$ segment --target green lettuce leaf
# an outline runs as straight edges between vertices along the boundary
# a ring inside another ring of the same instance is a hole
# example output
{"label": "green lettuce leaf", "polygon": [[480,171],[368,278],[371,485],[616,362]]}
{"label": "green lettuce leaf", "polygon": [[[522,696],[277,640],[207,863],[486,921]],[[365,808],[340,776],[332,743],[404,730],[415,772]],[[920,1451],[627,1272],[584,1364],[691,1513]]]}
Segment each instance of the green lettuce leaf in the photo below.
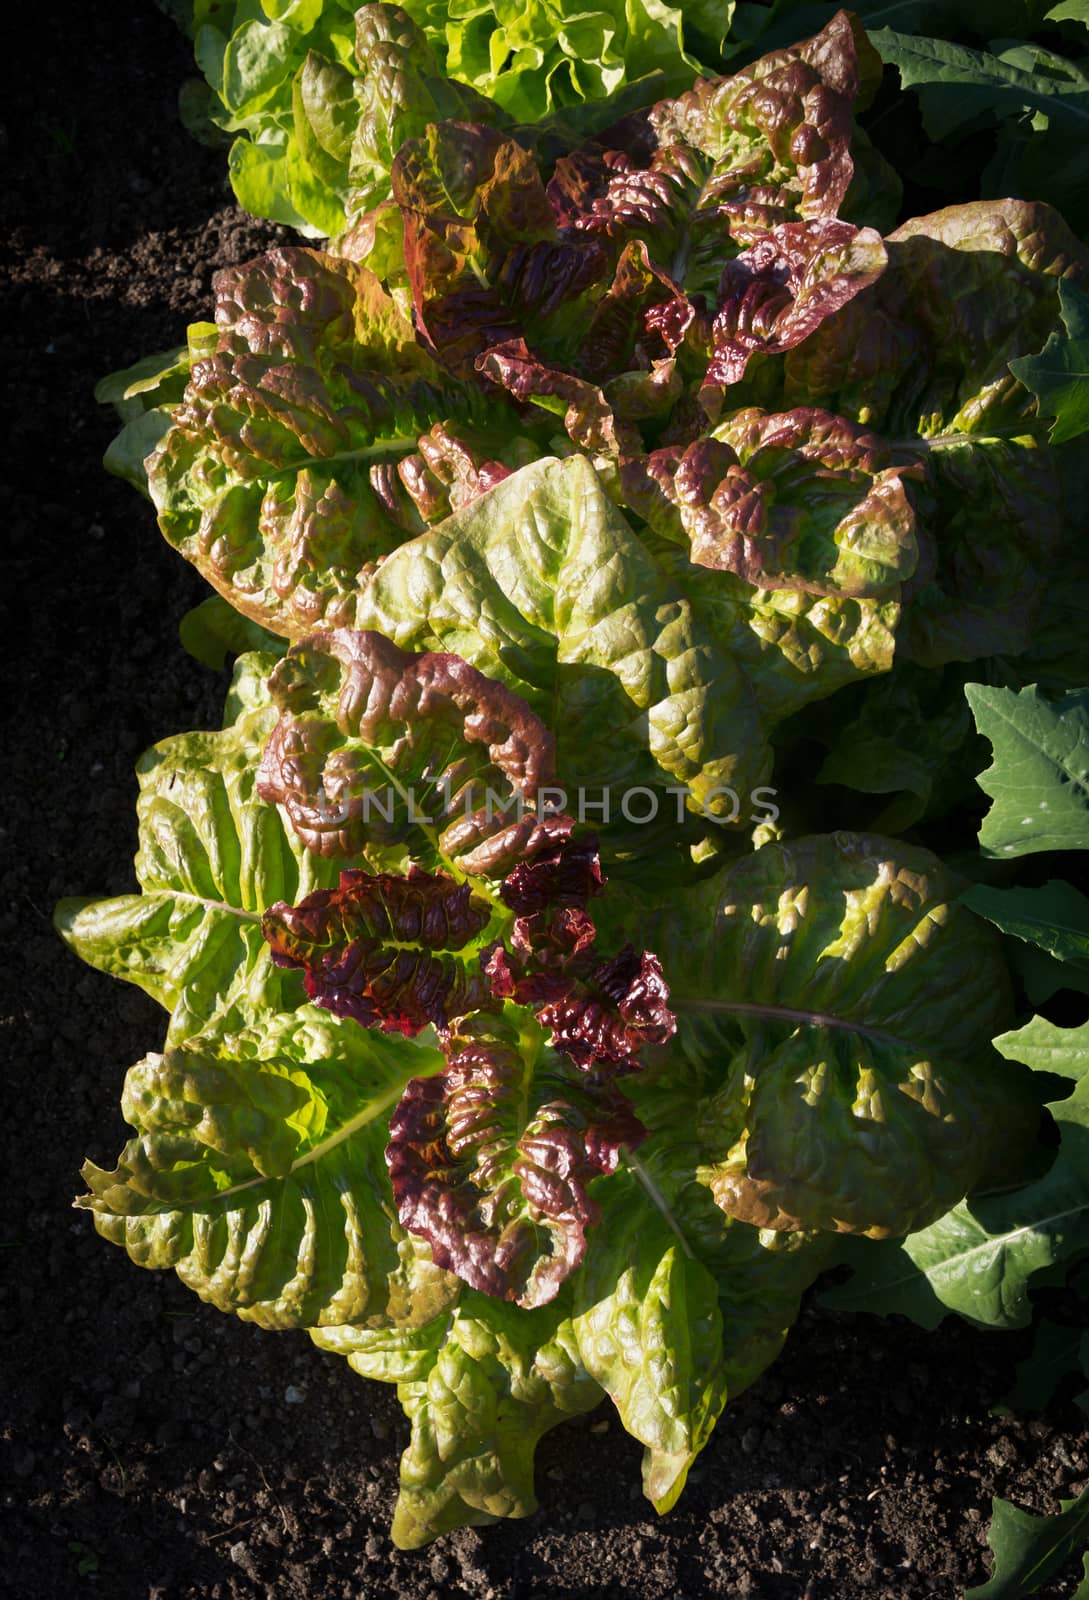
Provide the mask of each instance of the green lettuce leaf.
{"label": "green lettuce leaf", "polygon": [[309,854],[274,807],[261,802],[257,792],[257,762],[277,716],[263,681],[275,662],[254,654],[240,659],[228,704],[228,724],[221,732],[181,734],[155,745],[139,762],[139,847],[135,866],[141,892],[108,899],[62,899],[54,915],[58,930],[83,961],[139,986],[171,1012],[168,1044],[204,1029],[217,1012],[230,1008],[251,1018],[266,1010],[292,1010],[304,1000],[301,978],[275,967],[261,931],[261,913],[280,899],[294,900],[336,881],[337,867]]}
{"label": "green lettuce leaf", "polygon": [[285,641],[244,616],[219,594],[213,594],[186,613],[179,623],[178,632],[180,641],[188,653],[201,663],[217,671],[222,670],[228,657],[256,651],[275,659],[284,653]]}
{"label": "green lettuce leaf", "polygon": [[401,7],[371,3],[356,11],[354,59],[348,68],[311,51],[293,81],[294,135],[316,178],[333,192],[342,213],[328,232],[340,233],[344,224],[389,199],[392,162],[401,144],[422,134],[429,123],[449,119],[488,124],[504,120],[500,107],[446,75],[422,32]]}
{"label": "green lettuce leaf", "polygon": [[246,209],[312,235],[338,235],[353,216],[387,198],[390,163],[399,145],[437,120],[536,122],[550,114],[572,110],[572,132],[561,122],[568,144],[576,127],[587,131],[689,84],[700,63],[684,46],[682,12],[656,0],[602,0],[589,12],[562,0],[532,0],[528,7],[455,0],[453,7],[417,0],[405,7],[370,3],[356,10],[353,0],[294,0],[290,6],[242,0],[200,2],[193,9],[194,52],[208,86],[186,86],[187,124],[206,141],[218,131],[236,136],[229,159],[235,195]]}
{"label": "green lettuce leaf", "polygon": [[997,1328],[1026,1327],[1033,1313],[1028,1293],[1036,1277],[1075,1260],[1089,1248],[1089,1025],[1064,1030],[1038,1016],[1023,1028],[997,1038],[996,1047],[1006,1056],[1040,1070],[1070,1078],[1075,1085],[1071,1095],[1047,1105],[1061,1135],[1053,1163],[1043,1175],[1012,1191],[982,1194],[963,1202],[898,1247],[876,1245],[854,1260],[857,1277],[825,1298],[838,1308],[902,1312],[932,1328],[950,1310],[977,1324]]}
{"label": "green lettuce leaf", "polygon": [[[602,793],[612,792],[611,815],[618,822],[624,788],[650,787],[670,812],[705,807],[710,815],[730,815],[729,786],[742,795],[766,776],[768,759],[752,686],[636,538],[583,457],[536,462],[385,561],[360,599],[357,621],[410,649],[452,650],[482,671],[513,688],[543,721],[556,740],[556,765],[572,801],[583,790],[587,817],[599,823]],[[632,810],[645,817],[651,809],[645,796]],[[666,802],[660,791],[672,787],[684,792]]]}
{"label": "green lettuce leaf", "polygon": [[610,1203],[610,1226],[596,1230],[584,1267],[577,1280],[574,1327],[582,1363],[613,1399],[626,1430],[645,1445],[643,1490],[659,1512],[671,1510],[683,1489],[692,1462],[705,1445],[726,1402],[728,1392],[723,1323],[716,1279],[650,1206],[631,1174],[624,1174]]}
{"label": "green lettuce leaf", "polygon": [[447,1326],[443,1342],[422,1352],[411,1375],[399,1383],[398,1394],[413,1428],[401,1465],[401,1486],[393,1523],[393,1541],[402,1549],[414,1549],[457,1527],[486,1525],[504,1517],[525,1517],[538,1507],[533,1484],[533,1454],[540,1436],[566,1419],[594,1408],[602,1398],[601,1388],[584,1370],[563,1301],[530,1311],[466,1290]]}
{"label": "green lettuce leaf", "polygon": [[585,101],[606,101],[646,76],[659,72],[675,82],[688,82],[700,64],[684,48],[683,9],[654,0],[595,0],[592,6],[570,4],[568,0],[529,0],[519,5],[510,0],[409,0],[404,9],[419,22],[429,42],[444,59],[447,73],[494,99],[516,120],[532,122]]}
{"label": "green lettuce leaf", "polygon": [[866,1233],[875,1238],[906,1233],[939,1215],[980,1180],[1001,1151],[1007,1168],[1023,1122],[1018,1076],[999,1064],[989,1042],[1008,1017],[1008,981],[997,942],[986,926],[957,907],[951,877],[930,853],[881,839],[841,834],[763,847],[702,887],[680,914],[661,913],[637,933],[652,942],[670,979],[682,1046],[716,1063],[715,1078],[700,1108],[701,1178],[727,1213],[760,1226]]}
{"label": "green lettuce leaf", "polygon": [[170,1268],[204,1300],[264,1327],[287,1328],[344,1324],[411,1325],[428,1322],[457,1297],[458,1283],[431,1263],[426,1247],[397,1228],[384,1159],[389,1114],[412,1076],[441,1067],[439,1052],[367,1031],[306,1006],[288,1015],[265,1014],[258,1023],[234,1032],[220,1027],[137,1063],[126,1078],[122,1112],[136,1131],[111,1171],[87,1162],[83,1170],[90,1192],[76,1203],[92,1212],[97,1230],[146,1268]]}
{"label": "green lettuce leaf", "polygon": [[[158,444],[169,427],[170,409],[181,400],[188,380],[191,361],[189,346],[145,357],[126,369],[107,375],[95,385],[94,396],[100,404],[112,404],[123,424],[122,431],[110,442],[103,463],[108,471],[128,482],[142,494],[148,493],[144,460]],[[207,332],[206,324],[199,331]]]}
{"label": "green lettuce leaf", "polygon": [[880,432],[894,448],[894,460],[917,463],[923,478],[915,493],[924,558],[908,593],[900,646],[926,667],[997,653],[1014,655],[1028,647],[1048,579],[1084,517],[1083,494],[1066,476],[1063,456],[1046,445],[1034,398],[1009,370],[1009,359],[1038,350],[1060,321],[1056,280],[1085,281],[1089,260],[1083,247],[1049,207],[1010,200],[954,207],[905,224],[885,240],[889,265],[878,281],[828,318],[802,344],[787,353],[781,370],[760,372],[760,384],[775,387],[775,406],[818,405]]}
{"label": "green lettuce leaf", "polygon": [[742,1392],[776,1357],[797,1314],[802,1293],[820,1270],[832,1241],[812,1234],[773,1234],[723,1216],[706,1188],[692,1180],[699,1157],[698,1104],[706,1073],[674,1051],[667,1070],[646,1072],[626,1082],[626,1090],[647,1127],[660,1129],[636,1153],[625,1153],[626,1171],[592,1189],[602,1203],[602,1222],[590,1237],[586,1261],[574,1280],[575,1328],[583,1363],[613,1399],[625,1429],[644,1444],[643,1490],[661,1512],[677,1501],[693,1462],[707,1442],[724,1404]]}

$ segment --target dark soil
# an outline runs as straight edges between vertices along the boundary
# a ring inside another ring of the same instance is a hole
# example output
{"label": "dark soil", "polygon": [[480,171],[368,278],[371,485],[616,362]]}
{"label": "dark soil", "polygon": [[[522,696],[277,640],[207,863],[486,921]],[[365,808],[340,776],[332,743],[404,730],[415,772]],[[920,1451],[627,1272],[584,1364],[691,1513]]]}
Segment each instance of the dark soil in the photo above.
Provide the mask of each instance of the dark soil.
{"label": "dark soil", "polygon": [[[3,100],[10,165],[4,245],[8,484],[2,491],[7,585],[6,865],[0,914],[8,977],[1,1246],[8,1273],[0,1294],[0,1323],[7,1343],[1,1453],[6,1517],[0,1591],[29,1600],[221,1597],[542,1596],[554,1592],[667,1600],[713,1593],[764,1600],[950,1600],[986,1574],[985,1533],[992,1493],[1047,1512],[1089,1479],[1084,1417],[1068,1400],[1039,1417],[1015,1422],[989,1413],[1027,1349],[1026,1335],[984,1335],[955,1323],[930,1336],[906,1323],[805,1312],[776,1368],[728,1410],[677,1511],[659,1521],[639,1495],[639,1451],[603,1410],[549,1435],[538,1452],[541,1511],[529,1522],[452,1535],[421,1554],[398,1554],[387,1538],[404,1424],[391,1389],[361,1381],[301,1335],[267,1336],[200,1305],[172,1276],[143,1274],[69,1208],[84,1153],[110,1161],[126,1135],[116,1106],[126,1066],[162,1041],[163,1015],[142,995],[78,965],[51,931],[50,909],[60,895],[132,888],[134,761],[147,744],[177,730],[218,723],[224,682],[188,658],[175,640],[178,620],[206,591],[157,534],[150,509],[99,467],[113,424],[91,399],[96,377],[180,340],[186,321],[206,314],[212,273],[282,236],[232,207],[222,152],[195,146],[176,121],[174,97],[188,70],[188,46],[151,4],[55,3],[34,12],[35,53],[16,66]],[[1070,1596],[1075,1577],[1040,1593]]]}

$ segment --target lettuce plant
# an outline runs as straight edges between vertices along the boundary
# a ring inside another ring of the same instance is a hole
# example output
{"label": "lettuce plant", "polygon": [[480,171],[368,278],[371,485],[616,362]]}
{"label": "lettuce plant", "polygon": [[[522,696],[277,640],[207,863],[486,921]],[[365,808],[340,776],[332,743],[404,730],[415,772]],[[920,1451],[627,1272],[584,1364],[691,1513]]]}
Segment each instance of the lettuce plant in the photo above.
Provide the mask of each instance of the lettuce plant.
{"label": "lettuce plant", "polygon": [[[269,1328],[301,1328],[363,1375],[395,1383],[412,1424],[393,1536],[403,1545],[533,1508],[532,1448],[545,1430],[607,1398],[645,1450],[644,1489],[659,1511],[672,1506],[725,1404],[773,1360],[807,1287],[846,1235],[875,1262],[898,1241],[939,1237],[972,1197],[1040,1173],[1034,1137],[1045,1092],[1011,1044],[1019,996],[992,903],[926,845],[925,824],[972,777],[965,676],[1075,670],[1054,637],[1077,589],[1085,504],[1076,397],[1052,405],[1040,354],[1066,345],[1089,254],[1049,207],[1019,200],[954,207],[889,230],[897,183],[854,126],[880,71],[858,22],[838,12],[819,34],[556,149],[537,151],[504,114],[484,116],[419,53],[391,75],[404,109],[366,134],[391,190],[335,252],[286,247],[218,277],[215,321],[191,327],[186,347],[107,380],[126,424],[109,460],[149,491],[165,535],[219,591],[185,626],[202,656],[241,650],[221,730],[167,739],[140,763],[138,894],[60,905],[60,931],[88,962],[146,988],[169,1012],[164,1050],[130,1069],[122,1103],[134,1135],[111,1170],[88,1162],[83,1207],[140,1265],[171,1268],[210,1303]],[[839,824],[796,777],[814,743],[825,746],[823,778],[864,796],[906,792],[888,811],[912,839]],[[921,744],[940,726],[929,767],[887,748],[892,717]],[[413,40],[391,7],[366,7],[359,24]],[[363,146],[338,146],[356,183]]]}
{"label": "lettuce plant", "polygon": [[[686,86],[701,64],[687,44],[684,9],[656,0],[599,0],[590,9],[559,0],[530,0],[530,4],[414,1],[404,6],[330,0],[194,0],[189,26],[204,84],[194,81],[182,95],[182,115],[200,138],[235,135],[229,159],[231,181],[240,203],[252,213],[319,235],[339,235],[354,212],[387,198],[389,166],[399,144],[435,119],[459,117],[521,125],[550,118],[574,129],[613,119],[618,104],[646,105],[671,88]],[[732,7],[707,5],[713,32],[725,32]],[[718,52],[705,40],[705,60],[714,65]]]}

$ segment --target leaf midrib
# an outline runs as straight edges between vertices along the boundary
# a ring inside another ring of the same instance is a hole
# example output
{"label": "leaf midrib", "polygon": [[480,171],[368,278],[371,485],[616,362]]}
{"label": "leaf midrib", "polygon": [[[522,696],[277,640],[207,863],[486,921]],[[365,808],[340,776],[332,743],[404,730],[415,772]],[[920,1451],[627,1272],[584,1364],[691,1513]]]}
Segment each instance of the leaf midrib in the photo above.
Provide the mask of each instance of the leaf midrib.
{"label": "leaf midrib", "polygon": [[723,1012],[776,1021],[792,1022],[853,1032],[876,1041],[907,1049],[915,1048],[911,1042],[886,1030],[843,1016],[804,1009],[800,1009],[750,1002],[725,1001],[708,998],[675,998],[672,1003],[675,1010]]}

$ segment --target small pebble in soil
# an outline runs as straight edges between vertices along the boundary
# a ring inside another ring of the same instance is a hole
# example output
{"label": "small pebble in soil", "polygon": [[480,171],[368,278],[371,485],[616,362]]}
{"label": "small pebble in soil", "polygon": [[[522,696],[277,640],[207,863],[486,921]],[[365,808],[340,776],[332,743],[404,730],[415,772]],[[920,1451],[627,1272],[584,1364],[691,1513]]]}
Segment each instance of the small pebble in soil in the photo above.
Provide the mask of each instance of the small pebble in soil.
{"label": "small pebble in soil", "polygon": [[305,1400],[305,1391],[301,1388],[295,1385],[290,1385],[285,1389],[284,1396],[285,1402],[290,1405],[297,1405],[302,1404]]}

